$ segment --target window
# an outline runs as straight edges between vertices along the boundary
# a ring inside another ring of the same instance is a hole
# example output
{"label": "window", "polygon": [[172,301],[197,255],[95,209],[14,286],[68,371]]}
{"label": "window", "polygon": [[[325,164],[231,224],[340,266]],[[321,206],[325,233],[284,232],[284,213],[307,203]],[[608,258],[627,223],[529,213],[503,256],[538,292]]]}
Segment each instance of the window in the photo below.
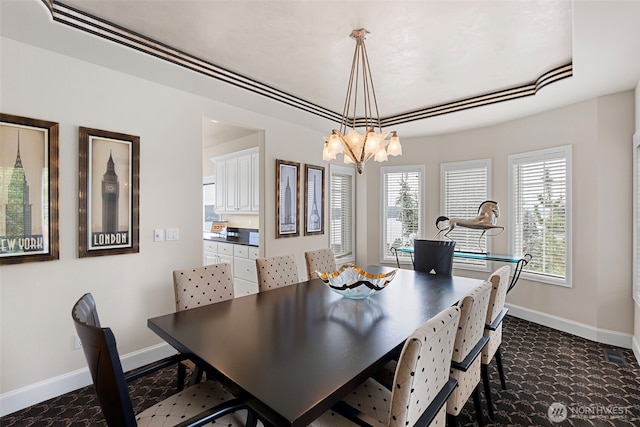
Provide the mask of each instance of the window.
{"label": "window", "polygon": [[633,146],[633,172],[634,176],[633,181],[633,231],[633,294],[636,304],[640,304],[640,131],[634,135]]}
{"label": "window", "polygon": [[511,249],[513,253],[529,253],[534,258],[524,267],[522,276],[533,280],[571,287],[571,246],[571,145],[509,156],[510,225],[509,229]]}
{"label": "window", "polygon": [[[441,214],[449,218],[462,218],[466,219],[475,218],[478,214],[478,208],[482,202],[489,199],[491,159],[449,163],[441,163]],[[457,227],[447,236],[456,242],[456,250],[474,252],[490,252],[489,241],[486,236],[495,234],[496,230],[489,230],[483,234],[482,230],[477,230],[461,227]],[[483,260],[459,259],[454,259],[456,268],[474,268],[487,271],[487,262]]]}
{"label": "window", "polygon": [[[395,263],[396,259],[389,249],[392,247],[413,246],[413,239],[421,237],[421,230],[423,206],[422,206],[424,182],[424,165],[417,166],[387,167],[381,167],[382,214],[381,261]],[[410,262],[410,256],[405,253],[398,253],[398,259],[402,262]]]}
{"label": "window", "polygon": [[330,246],[333,250],[338,264],[355,261],[355,255],[354,251],[355,245],[354,219],[355,205],[355,169],[335,165],[331,164],[330,169],[330,220],[329,224]]}

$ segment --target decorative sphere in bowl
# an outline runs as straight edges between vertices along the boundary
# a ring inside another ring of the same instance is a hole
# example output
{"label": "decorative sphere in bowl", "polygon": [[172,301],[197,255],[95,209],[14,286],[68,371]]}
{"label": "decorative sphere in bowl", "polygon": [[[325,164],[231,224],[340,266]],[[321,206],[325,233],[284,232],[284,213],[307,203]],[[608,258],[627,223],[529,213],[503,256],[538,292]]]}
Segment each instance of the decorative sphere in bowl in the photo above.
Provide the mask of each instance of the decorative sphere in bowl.
{"label": "decorative sphere in bowl", "polygon": [[396,269],[386,273],[370,273],[358,267],[350,265],[346,265],[334,272],[324,272],[316,271],[320,279],[333,291],[345,297],[353,299],[363,299],[384,289],[393,279],[397,271]]}

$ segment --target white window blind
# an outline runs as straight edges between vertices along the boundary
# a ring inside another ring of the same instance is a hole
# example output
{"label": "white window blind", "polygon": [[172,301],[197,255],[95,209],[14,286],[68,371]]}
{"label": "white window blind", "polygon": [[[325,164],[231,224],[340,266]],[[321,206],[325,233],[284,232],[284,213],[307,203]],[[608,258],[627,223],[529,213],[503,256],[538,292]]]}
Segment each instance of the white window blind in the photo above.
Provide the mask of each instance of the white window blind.
{"label": "white window blind", "polygon": [[[475,218],[478,214],[478,208],[482,202],[489,199],[489,180],[491,162],[489,158],[484,160],[448,163],[441,164],[441,214],[449,218],[462,218],[466,219]],[[483,236],[482,230],[477,230],[461,227],[457,227],[447,236],[456,242],[456,251],[485,252],[489,251],[487,232]],[[475,267],[485,271],[488,263],[483,260],[460,259],[456,258],[455,263],[456,268],[463,267]],[[490,229],[488,233],[493,233]]]}
{"label": "white window blind", "polygon": [[637,304],[640,304],[640,131],[634,135],[633,146],[633,172],[634,176],[633,181],[634,193],[633,200],[633,286],[633,296]]}
{"label": "white window blind", "polygon": [[330,245],[334,252],[338,263],[350,262],[355,260],[355,255],[354,251],[355,245],[354,219],[355,195],[354,189],[355,171],[353,168],[347,168],[335,165],[330,165],[330,219],[329,223]]}
{"label": "white window blind", "polygon": [[[388,167],[381,168],[382,212],[382,240],[381,244],[382,254],[381,258],[382,262],[395,262],[396,258],[390,251],[390,247],[413,246],[413,240],[421,236],[423,187],[424,166]],[[399,253],[398,257],[401,262],[410,262],[410,256],[405,253]]]}
{"label": "white window blind", "polygon": [[511,173],[510,185],[511,201],[510,206],[511,218],[510,233],[513,252],[517,254],[530,253],[533,259],[524,267],[523,274],[532,279],[555,284],[570,286],[570,236],[571,182],[570,178],[571,146],[557,148],[509,156],[509,162]]}

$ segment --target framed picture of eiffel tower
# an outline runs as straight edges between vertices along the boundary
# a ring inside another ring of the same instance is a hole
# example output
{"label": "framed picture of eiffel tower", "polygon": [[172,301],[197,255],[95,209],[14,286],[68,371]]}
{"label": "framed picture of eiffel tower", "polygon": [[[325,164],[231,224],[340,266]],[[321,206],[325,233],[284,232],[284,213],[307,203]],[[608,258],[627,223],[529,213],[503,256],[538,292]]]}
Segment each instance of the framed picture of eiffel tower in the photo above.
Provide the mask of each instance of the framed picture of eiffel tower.
{"label": "framed picture of eiffel tower", "polygon": [[304,235],[315,235],[324,234],[324,167],[317,166],[306,164],[305,166],[304,183],[305,190],[304,207],[304,216],[305,220]]}
{"label": "framed picture of eiffel tower", "polygon": [[0,265],[39,261],[59,260],[58,175],[58,123],[0,113]]}

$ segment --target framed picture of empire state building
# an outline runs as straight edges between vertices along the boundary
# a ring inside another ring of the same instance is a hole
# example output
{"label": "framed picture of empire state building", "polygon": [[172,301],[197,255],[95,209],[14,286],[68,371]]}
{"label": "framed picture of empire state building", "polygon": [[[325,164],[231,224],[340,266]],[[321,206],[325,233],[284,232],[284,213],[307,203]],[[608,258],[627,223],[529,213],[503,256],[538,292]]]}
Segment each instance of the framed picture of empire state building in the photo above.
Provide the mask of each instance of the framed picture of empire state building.
{"label": "framed picture of empire state building", "polygon": [[300,195],[300,163],[276,159],[276,199],[277,221],[276,238],[299,236],[299,215],[300,209],[299,205]]}
{"label": "framed picture of empire state building", "polygon": [[0,113],[0,265],[59,259],[58,220],[58,123]]}
{"label": "framed picture of empire state building", "polygon": [[79,127],[80,151],[79,165],[80,171],[79,196],[79,256],[84,257],[134,253],[139,252],[139,137],[108,131]]}

